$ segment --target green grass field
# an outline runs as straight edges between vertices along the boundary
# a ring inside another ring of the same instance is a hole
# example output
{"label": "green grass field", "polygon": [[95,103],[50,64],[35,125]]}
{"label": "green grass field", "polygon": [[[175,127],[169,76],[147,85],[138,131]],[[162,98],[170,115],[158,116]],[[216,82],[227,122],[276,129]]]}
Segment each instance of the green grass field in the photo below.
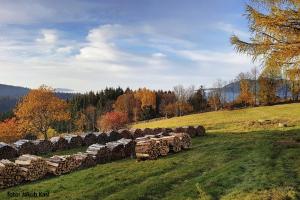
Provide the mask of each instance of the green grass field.
{"label": "green grass field", "polygon": [[[49,197],[44,199],[154,199],[181,199],[235,199],[239,200],[246,199],[250,200],[263,199],[275,200],[300,199],[300,145],[288,141],[300,141],[300,104],[291,104],[276,106],[255,108],[233,111],[221,111],[187,116],[149,123],[141,123],[133,127],[171,127],[202,124],[208,129],[207,137],[193,138],[193,147],[189,150],[153,161],[137,162],[133,159],[129,159],[101,165],[91,168],[78,171],[58,177],[52,177],[36,182],[7,189],[0,192],[0,199],[31,199],[24,197],[9,198],[7,192],[14,192],[21,195],[22,192],[49,192]],[[272,120],[270,124],[262,125],[254,123],[258,120]],[[289,126],[285,128],[278,128],[278,122],[286,122]],[[279,144],[278,141],[287,141]]]}

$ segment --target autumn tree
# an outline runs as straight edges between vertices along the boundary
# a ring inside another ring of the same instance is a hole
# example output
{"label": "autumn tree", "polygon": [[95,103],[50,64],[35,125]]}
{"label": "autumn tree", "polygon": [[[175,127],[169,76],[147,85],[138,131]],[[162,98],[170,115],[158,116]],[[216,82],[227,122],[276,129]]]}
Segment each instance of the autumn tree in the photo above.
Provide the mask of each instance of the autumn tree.
{"label": "autumn tree", "polygon": [[205,111],[207,107],[207,101],[204,88],[203,87],[202,85],[194,94],[190,97],[189,102],[193,107],[194,111],[199,112]]}
{"label": "autumn tree", "polygon": [[155,92],[145,88],[141,89],[140,89],[134,92],[134,97],[141,102],[141,108],[145,107],[146,106],[152,106],[153,109],[157,108],[156,107],[156,94]]}
{"label": "autumn tree", "polygon": [[12,118],[10,119],[9,119],[4,120],[6,121],[0,122],[0,141],[6,142],[8,143],[13,142],[19,139],[24,136],[24,134],[20,128],[20,127],[16,118]]}
{"label": "autumn tree", "polygon": [[86,130],[86,128],[88,125],[88,120],[86,116],[83,112],[78,112],[77,115],[77,119],[75,120],[75,124],[77,128],[77,130],[82,132]]}
{"label": "autumn tree", "polygon": [[240,93],[237,99],[237,102],[243,104],[244,106],[248,106],[253,104],[253,94],[251,93],[250,76],[249,74],[240,73],[238,77],[238,79],[240,83]]}
{"label": "autumn tree", "polygon": [[195,90],[194,86],[191,86],[187,88],[185,88],[181,85],[179,85],[174,87],[174,92],[176,99],[176,109],[178,109],[177,112],[177,116],[181,116],[185,114],[186,114],[187,109],[188,110],[193,107],[191,105],[189,106],[187,105],[189,100],[192,96],[194,94]]}
{"label": "autumn tree", "polygon": [[300,68],[293,68],[295,69],[291,69],[287,71],[287,76],[289,80],[290,84],[290,89],[292,96],[293,100],[295,101],[299,100],[300,90]]}
{"label": "autumn tree", "polygon": [[300,63],[300,4],[299,0],[252,0],[253,3],[246,6],[246,14],[249,20],[249,26],[252,36],[249,41],[243,41],[236,36],[235,35],[231,37],[231,43],[234,45],[238,52],[246,53],[252,56],[254,60],[259,59],[263,61],[263,65],[266,68],[274,68],[278,69],[283,67],[289,69],[299,67]]}
{"label": "autumn tree", "polygon": [[278,70],[270,69],[266,70],[260,75],[260,76],[258,80],[259,82],[259,100],[260,104],[270,105],[271,104],[275,103],[277,98],[276,93],[277,95],[277,91],[279,80],[279,74]]}
{"label": "autumn tree", "polygon": [[55,121],[62,121],[69,120],[70,116],[68,110],[68,104],[63,100],[57,97],[54,92],[50,87],[42,86],[38,89],[31,90],[26,96],[25,95],[22,99],[18,104],[15,110],[15,114],[21,125],[28,133],[33,133],[37,135],[42,134],[46,140],[47,138],[48,140],[47,131]]}
{"label": "autumn tree", "polygon": [[[118,112],[127,113],[127,117],[129,121],[133,121],[133,120],[138,118],[140,105],[135,98],[133,93],[132,92],[128,92],[118,97],[114,105],[114,110]],[[136,108],[138,109],[135,109]]]}
{"label": "autumn tree", "polygon": [[107,131],[110,130],[117,130],[121,128],[125,127],[128,122],[128,117],[126,113],[121,112],[117,112],[113,111],[114,112],[109,112],[103,115],[99,118],[98,117],[97,124],[99,126],[97,126],[99,130]]}
{"label": "autumn tree", "polygon": [[91,105],[89,105],[84,111],[85,116],[87,121],[87,129],[91,131],[95,131],[96,124],[97,122],[97,118],[96,107],[95,107]]}

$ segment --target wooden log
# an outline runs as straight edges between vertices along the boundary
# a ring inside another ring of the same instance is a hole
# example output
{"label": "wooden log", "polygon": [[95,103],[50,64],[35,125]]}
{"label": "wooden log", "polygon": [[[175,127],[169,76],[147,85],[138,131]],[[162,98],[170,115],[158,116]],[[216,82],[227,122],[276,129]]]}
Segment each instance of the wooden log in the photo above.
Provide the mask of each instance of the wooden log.
{"label": "wooden log", "polygon": [[95,166],[97,164],[96,160],[96,156],[93,155],[85,152],[86,153],[79,152],[75,154],[74,153],[74,157],[80,164],[80,168],[85,168]]}
{"label": "wooden log", "polygon": [[162,137],[162,141],[163,140],[167,141],[169,146],[170,150],[171,151],[175,153],[176,153],[180,151],[181,151],[181,143],[179,137],[175,135],[171,136],[166,136]]}
{"label": "wooden log", "polygon": [[83,144],[89,146],[93,144],[97,143],[97,135],[91,132],[92,133],[85,133],[81,134],[81,138],[83,139]]}
{"label": "wooden log", "polygon": [[122,138],[129,139],[133,139],[133,135],[129,130],[125,129],[122,129],[118,130],[118,131]]}
{"label": "wooden log", "polygon": [[206,133],[206,131],[204,127],[200,125],[196,126],[195,128],[197,132],[197,136],[204,136]]}
{"label": "wooden log", "polygon": [[53,146],[53,151],[62,150],[64,150],[68,149],[68,141],[62,137],[58,136],[56,137],[54,137],[50,138],[50,140]]}
{"label": "wooden log", "polygon": [[0,160],[3,159],[10,159],[14,158],[18,156],[18,152],[16,148],[14,146],[7,144],[3,142],[0,142]]}
{"label": "wooden log", "polygon": [[19,155],[28,154],[35,154],[36,152],[36,148],[32,141],[23,139],[21,140],[19,140],[14,143],[13,142],[13,146],[17,149]]}
{"label": "wooden log", "polygon": [[60,156],[59,156],[56,155],[46,159],[47,166],[48,172],[54,175],[59,175],[67,173],[72,171],[80,167],[80,162],[73,156],[68,155]]}
{"label": "wooden log", "polygon": [[35,146],[36,150],[36,153],[39,154],[45,154],[51,152],[52,152],[53,148],[53,144],[50,142],[52,141],[46,140],[37,139],[37,140],[32,141]]}
{"label": "wooden log", "polygon": [[153,130],[153,134],[156,135],[163,133],[163,128],[154,128]]}
{"label": "wooden log", "polygon": [[142,130],[140,129],[133,129],[129,130],[131,131],[133,135],[133,139],[135,139],[139,137],[143,137],[144,135]]}
{"label": "wooden log", "polygon": [[190,126],[186,129],[186,133],[190,135],[191,139],[192,138],[197,136],[197,130],[192,126]]}
{"label": "wooden log", "polygon": [[106,133],[102,132],[103,133],[97,133],[97,143],[100,144],[105,145],[108,141],[108,137]]}
{"label": "wooden log", "polygon": [[95,159],[97,163],[105,163],[110,161],[111,160],[109,148],[108,150],[107,146],[99,144],[94,144],[90,146],[89,146],[87,150],[86,149],[86,153],[91,154],[93,156],[95,156]]}
{"label": "wooden log", "polygon": [[83,141],[81,137],[78,135],[65,135],[63,136],[64,138],[68,143],[68,148],[74,148],[81,147],[83,145]]}
{"label": "wooden log", "polygon": [[110,142],[116,141],[122,138],[121,134],[118,132],[113,130],[111,131],[110,131],[106,133],[107,135],[107,141]]}
{"label": "wooden log", "polygon": [[46,161],[42,158],[38,156],[26,154],[23,155],[17,158],[17,160],[15,160],[15,162],[20,168],[22,172],[22,177],[23,175],[24,180],[28,181],[32,181],[37,180],[43,178],[46,174],[48,170]]}
{"label": "wooden log", "polygon": [[157,158],[158,156],[156,148],[156,142],[154,140],[148,139],[149,140],[139,141],[137,142],[135,148],[136,156],[138,161],[145,160],[150,159],[148,160],[153,160]]}
{"label": "wooden log", "polygon": [[192,143],[191,142],[191,137],[186,133],[170,133],[171,135],[179,137],[181,143],[181,147],[182,149],[186,149],[190,148]]}
{"label": "wooden log", "polygon": [[159,156],[167,156],[169,152],[169,145],[167,141],[162,139],[163,138],[153,138],[150,140],[154,140],[156,142],[157,150],[157,154],[159,154]]}
{"label": "wooden log", "polygon": [[143,128],[143,135],[146,135],[144,136],[149,135],[154,135],[154,131],[153,130],[149,128],[145,128],[144,130]]}
{"label": "wooden log", "polygon": [[23,179],[21,170],[19,166],[13,162],[6,159],[2,159],[1,161],[0,159],[0,189],[6,188],[19,184],[23,181]]}
{"label": "wooden log", "polygon": [[135,157],[135,141],[131,139],[127,139],[123,138],[119,140],[116,142],[122,143],[124,147],[124,151],[125,157],[131,157],[131,158]]}
{"label": "wooden log", "polygon": [[106,143],[106,145],[110,152],[111,158],[112,161],[117,160],[119,160],[125,158],[125,154],[124,147],[123,143],[117,142],[119,141],[113,141],[115,142],[110,142]]}

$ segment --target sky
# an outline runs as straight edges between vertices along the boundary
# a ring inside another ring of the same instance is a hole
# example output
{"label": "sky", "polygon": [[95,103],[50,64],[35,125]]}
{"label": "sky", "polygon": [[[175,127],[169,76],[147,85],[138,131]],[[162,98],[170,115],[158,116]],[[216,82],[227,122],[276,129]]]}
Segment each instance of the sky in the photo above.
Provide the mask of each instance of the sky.
{"label": "sky", "polygon": [[247,19],[243,15],[245,11],[246,0],[110,0],[42,0],[0,0],[0,83],[36,88],[43,84],[56,88],[66,88],[81,92],[119,86],[123,88],[129,87],[134,89],[145,87],[152,89],[171,89],[177,84],[211,87],[218,78],[227,81],[232,79],[240,72],[248,71],[255,66],[249,57],[236,53],[229,40],[231,35],[235,34],[244,39],[249,38]]}

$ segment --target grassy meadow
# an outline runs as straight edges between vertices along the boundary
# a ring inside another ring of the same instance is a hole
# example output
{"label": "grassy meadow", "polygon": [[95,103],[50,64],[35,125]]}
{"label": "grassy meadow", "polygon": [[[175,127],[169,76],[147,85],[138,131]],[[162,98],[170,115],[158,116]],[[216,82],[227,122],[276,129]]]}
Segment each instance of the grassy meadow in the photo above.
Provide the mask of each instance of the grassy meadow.
{"label": "grassy meadow", "polygon": [[[78,171],[58,177],[52,177],[31,183],[18,186],[0,191],[0,199],[31,199],[27,197],[8,197],[8,192],[22,195],[22,192],[49,192],[49,196],[44,199],[114,199],[119,200],[138,199],[149,200],[168,199],[172,200],[193,199],[229,200],[233,199],[242,200],[263,200],[268,199],[273,200],[300,199],[300,104],[289,104],[276,106],[252,108],[233,111],[222,111],[191,115],[148,123],[135,124],[134,127],[171,127],[202,124],[207,128],[207,136],[193,139],[193,145],[191,149],[153,161],[136,162],[134,159],[130,159],[99,165],[95,167]],[[278,127],[278,123],[287,123],[288,127]],[[272,120],[265,124],[257,121]],[[63,154],[68,152],[59,152]]]}

